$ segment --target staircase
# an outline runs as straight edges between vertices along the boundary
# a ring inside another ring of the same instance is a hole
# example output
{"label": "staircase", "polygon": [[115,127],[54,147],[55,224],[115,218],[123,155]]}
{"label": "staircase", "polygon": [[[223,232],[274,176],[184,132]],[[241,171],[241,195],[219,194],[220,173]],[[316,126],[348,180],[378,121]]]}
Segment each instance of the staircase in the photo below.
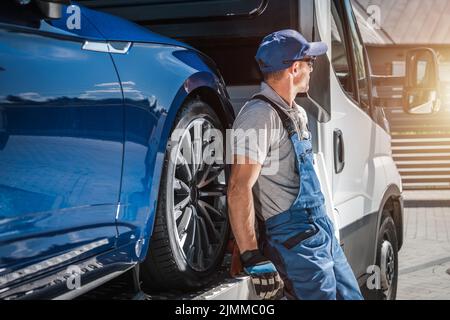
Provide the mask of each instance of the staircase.
{"label": "staircase", "polygon": [[450,190],[450,111],[442,111],[434,115],[418,116],[420,115],[409,115],[404,113],[401,108],[387,108],[386,113],[391,125],[393,156],[401,174],[405,190]]}

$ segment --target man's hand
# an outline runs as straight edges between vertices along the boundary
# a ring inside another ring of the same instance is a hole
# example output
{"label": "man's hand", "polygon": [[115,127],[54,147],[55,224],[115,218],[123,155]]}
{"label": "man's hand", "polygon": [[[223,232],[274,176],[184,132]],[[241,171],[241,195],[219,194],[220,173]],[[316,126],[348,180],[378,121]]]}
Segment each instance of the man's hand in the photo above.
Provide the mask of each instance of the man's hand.
{"label": "man's hand", "polygon": [[252,251],[248,251],[241,255],[241,259],[245,272],[251,277],[257,294],[261,299],[268,300],[276,296],[282,287],[282,282],[278,273],[274,265],[259,252],[259,250]]}

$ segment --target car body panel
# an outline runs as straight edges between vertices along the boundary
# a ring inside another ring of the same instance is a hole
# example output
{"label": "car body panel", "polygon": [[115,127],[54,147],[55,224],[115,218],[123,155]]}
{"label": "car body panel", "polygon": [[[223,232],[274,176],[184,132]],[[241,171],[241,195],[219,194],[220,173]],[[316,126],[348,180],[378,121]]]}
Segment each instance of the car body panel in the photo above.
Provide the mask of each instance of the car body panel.
{"label": "car body panel", "polygon": [[[65,22],[67,14],[61,19],[50,21],[40,20],[28,25],[0,22],[0,116],[0,183],[1,187],[0,200],[0,298],[74,297],[84,291],[72,291],[67,285],[72,266],[81,270],[82,285],[96,286],[111,275],[126,271],[145,258],[151,237],[167,140],[177,113],[188,96],[200,89],[206,89],[215,96],[225,110],[227,125],[232,123],[233,116],[220,75],[208,59],[182,43],[157,35],[124,20],[82,8],[84,28],[70,30]],[[129,49],[121,54],[86,50],[82,47],[87,42],[127,41],[131,43]]]}
{"label": "car body panel", "polygon": [[[94,255],[114,247],[117,235],[115,217],[120,188],[123,146],[123,98],[115,69],[109,55],[82,50],[80,39],[45,30],[29,28],[10,28],[6,26],[0,29],[2,43],[0,52],[2,71],[0,75],[1,110],[5,129],[2,134],[5,138],[0,150],[0,166],[3,172],[0,176],[1,204],[0,244],[2,252],[0,259],[1,276],[7,277],[12,272],[27,265],[48,260],[55,256],[73,251],[77,247],[96,243],[91,248],[80,254],[79,258]],[[68,262],[63,259],[59,263],[40,265],[32,273],[40,273]],[[91,68],[89,64],[96,64],[96,69]]]}

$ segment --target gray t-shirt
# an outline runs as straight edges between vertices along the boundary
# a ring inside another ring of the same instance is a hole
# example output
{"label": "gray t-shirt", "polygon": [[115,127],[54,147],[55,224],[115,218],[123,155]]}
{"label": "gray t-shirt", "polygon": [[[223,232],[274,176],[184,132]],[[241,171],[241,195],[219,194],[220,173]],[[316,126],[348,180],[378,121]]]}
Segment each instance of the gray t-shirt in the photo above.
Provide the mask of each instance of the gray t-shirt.
{"label": "gray t-shirt", "polygon": [[[289,209],[298,196],[299,188],[299,174],[296,165],[294,148],[287,132],[284,128],[280,117],[270,104],[259,100],[248,101],[238,115],[233,127],[235,135],[233,142],[233,154],[247,157],[262,165],[262,171],[253,190],[256,214],[261,218],[267,220],[276,215]],[[267,83],[262,83],[260,93],[270,99],[283,109],[293,119],[300,137],[309,138],[309,132],[307,128],[308,119],[305,110],[294,103],[292,109]],[[256,131],[257,141],[249,141],[249,136],[254,137]]]}

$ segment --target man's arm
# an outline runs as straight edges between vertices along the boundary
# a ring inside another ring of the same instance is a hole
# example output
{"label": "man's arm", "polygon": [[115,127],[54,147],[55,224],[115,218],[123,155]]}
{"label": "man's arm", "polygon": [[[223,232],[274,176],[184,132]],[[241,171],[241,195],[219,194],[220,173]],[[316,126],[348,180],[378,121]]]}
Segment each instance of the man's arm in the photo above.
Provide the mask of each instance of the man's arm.
{"label": "man's arm", "polygon": [[252,190],[262,170],[262,166],[256,162],[246,157],[240,156],[235,156],[228,188],[228,200],[229,214],[231,226],[241,254],[250,251],[257,250],[258,246],[255,228],[255,213],[253,195]]}
{"label": "man's arm", "polygon": [[241,255],[241,261],[245,271],[251,278],[258,296],[263,299],[270,299],[276,296],[282,287],[282,282],[276,268],[271,261],[264,257],[258,249],[255,228],[255,214],[252,190],[262,170],[262,166],[246,157],[236,155],[229,184],[228,195],[228,201],[230,221]]}

